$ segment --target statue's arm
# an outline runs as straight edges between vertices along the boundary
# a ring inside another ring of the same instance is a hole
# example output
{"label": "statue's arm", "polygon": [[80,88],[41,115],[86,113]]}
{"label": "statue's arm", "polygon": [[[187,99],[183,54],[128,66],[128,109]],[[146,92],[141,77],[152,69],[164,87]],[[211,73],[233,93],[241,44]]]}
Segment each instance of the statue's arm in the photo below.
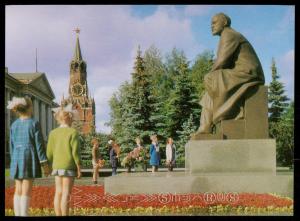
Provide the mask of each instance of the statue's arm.
{"label": "statue's arm", "polygon": [[238,48],[240,43],[239,38],[236,37],[236,36],[229,34],[228,34],[221,37],[218,51],[217,56],[217,58],[214,64],[211,71],[214,71],[220,69],[224,69],[232,66],[232,62],[234,62],[232,59],[233,55]]}

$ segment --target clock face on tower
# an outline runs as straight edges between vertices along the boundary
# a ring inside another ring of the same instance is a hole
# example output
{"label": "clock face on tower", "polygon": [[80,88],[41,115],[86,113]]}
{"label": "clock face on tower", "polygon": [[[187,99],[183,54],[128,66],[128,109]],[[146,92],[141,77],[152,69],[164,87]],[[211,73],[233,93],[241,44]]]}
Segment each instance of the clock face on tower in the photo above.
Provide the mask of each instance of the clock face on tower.
{"label": "clock face on tower", "polygon": [[83,92],[83,86],[79,83],[74,84],[71,88],[71,91],[73,96],[81,96]]}

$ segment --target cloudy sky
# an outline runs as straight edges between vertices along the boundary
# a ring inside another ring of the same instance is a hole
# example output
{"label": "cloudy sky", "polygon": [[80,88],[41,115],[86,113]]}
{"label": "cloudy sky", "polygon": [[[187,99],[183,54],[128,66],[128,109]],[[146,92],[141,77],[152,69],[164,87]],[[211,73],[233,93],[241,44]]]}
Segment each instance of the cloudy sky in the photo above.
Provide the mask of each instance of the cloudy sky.
{"label": "cloudy sky", "polygon": [[229,15],[232,21],[232,27],[243,34],[253,45],[261,61],[265,74],[267,85],[271,79],[271,72],[270,68],[272,56],[276,60],[278,71],[285,86],[286,92],[289,98],[294,99],[294,60],[295,10],[294,6],[238,6],[185,5],[175,6],[145,5],[141,6],[121,5],[108,6],[104,5],[91,6],[87,5],[50,6],[30,5],[6,6],[5,54],[5,64],[9,72],[35,72],[35,49],[38,48],[38,71],[45,73],[54,92],[56,97],[55,101],[59,103],[63,94],[68,95],[69,65],[74,52],[76,36],[73,30],[78,26],[81,30],[79,37],[83,58],[87,63],[87,69],[89,89],[96,102],[96,129],[100,132],[108,132],[111,130],[103,124],[109,120],[109,109],[108,101],[111,96],[125,80],[130,79],[137,48],[139,43],[143,52],[153,44],[160,49],[163,55],[170,52],[173,47],[183,50],[193,65],[196,55],[208,49],[216,52],[219,37],[212,36],[210,30],[210,20],[215,13],[223,12]]}

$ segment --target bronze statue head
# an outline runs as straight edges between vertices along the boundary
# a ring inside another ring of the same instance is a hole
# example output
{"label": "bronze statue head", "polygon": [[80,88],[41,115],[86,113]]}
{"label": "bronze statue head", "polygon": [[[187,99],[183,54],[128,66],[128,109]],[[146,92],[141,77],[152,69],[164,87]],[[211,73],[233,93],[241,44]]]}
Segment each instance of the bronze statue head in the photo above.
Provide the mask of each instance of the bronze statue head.
{"label": "bronze statue head", "polygon": [[230,17],[223,13],[219,13],[215,15],[214,15],[212,19],[211,26],[213,36],[214,35],[221,35],[221,34],[225,27],[230,27],[231,23],[231,21]]}

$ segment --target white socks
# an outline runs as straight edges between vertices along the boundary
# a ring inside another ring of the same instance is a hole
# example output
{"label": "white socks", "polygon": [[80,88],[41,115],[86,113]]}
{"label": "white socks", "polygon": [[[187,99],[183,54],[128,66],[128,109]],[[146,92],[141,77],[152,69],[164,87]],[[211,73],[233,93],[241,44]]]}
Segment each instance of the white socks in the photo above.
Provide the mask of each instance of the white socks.
{"label": "white socks", "polygon": [[14,208],[14,212],[15,216],[20,216],[20,209],[21,199],[20,201],[21,197],[17,194],[14,194],[13,202]]}
{"label": "white socks", "polygon": [[20,198],[20,216],[28,216],[28,210],[30,201],[30,197],[26,196],[23,196],[23,194]]}

